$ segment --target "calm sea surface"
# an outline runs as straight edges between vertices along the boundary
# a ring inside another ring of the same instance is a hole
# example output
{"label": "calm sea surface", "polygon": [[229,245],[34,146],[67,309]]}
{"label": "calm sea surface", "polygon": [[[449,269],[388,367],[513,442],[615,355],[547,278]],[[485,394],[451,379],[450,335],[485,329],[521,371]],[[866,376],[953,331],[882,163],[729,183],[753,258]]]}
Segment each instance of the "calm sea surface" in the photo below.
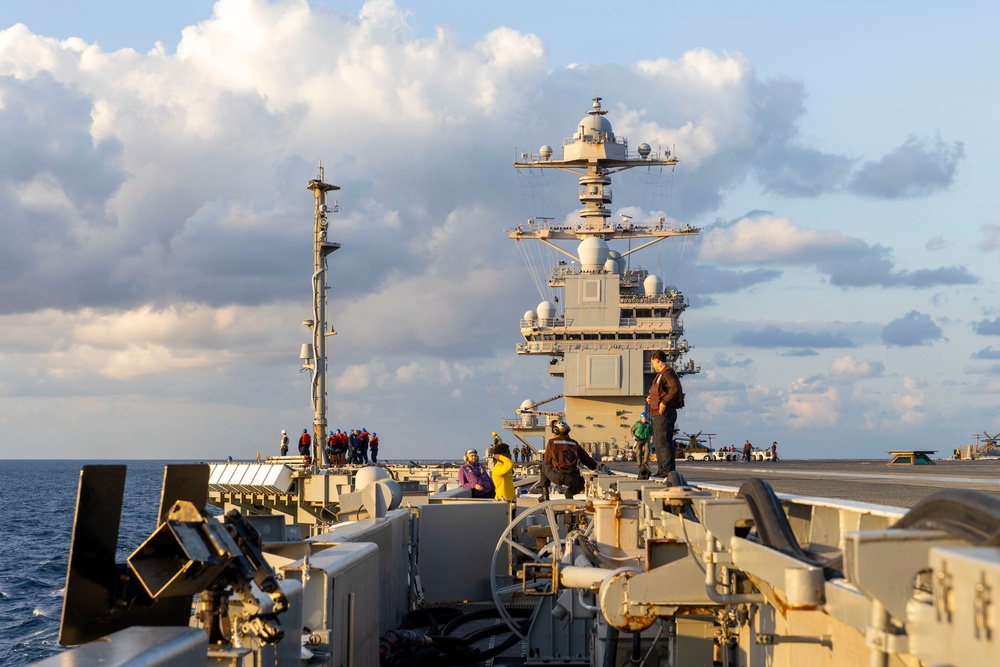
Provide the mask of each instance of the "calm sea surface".
{"label": "calm sea surface", "polygon": [[[111,461],[55,461],[1,460],[0,465],[0,665],[7,667],[28,665],[64,650],[57,642],[72,526],[80,471],[83,465],[118,463]],[[122,562],[154,530],[164,465],[180,461],[128,461],[124,506],[119,536],[117,562]]]}
{"label": "calm sea surface", "polygon": [[60,461],[0,460],[0,667],[15,667],[28,665],[65,650],[57,642],[77,492],[81,468],[88,464],[127,464],[127,474],[116,562],[122,563],[155,529],[164,466],[186,461]]}

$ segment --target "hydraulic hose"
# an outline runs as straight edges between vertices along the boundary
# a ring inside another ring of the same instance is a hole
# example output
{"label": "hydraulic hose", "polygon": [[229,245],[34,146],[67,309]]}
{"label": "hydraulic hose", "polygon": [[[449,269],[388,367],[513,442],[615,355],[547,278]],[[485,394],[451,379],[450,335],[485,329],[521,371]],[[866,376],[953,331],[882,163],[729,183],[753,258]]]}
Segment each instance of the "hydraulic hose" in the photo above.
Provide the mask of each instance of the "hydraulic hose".
{"label": "hydraulic hose", "polygon": [[1000,500],[982,492],[963,489],[943,489],[923,499],[893,525],[889,529],[904,529],[908,528],[940,530],[976,546],[990,545],[995,546],[1000,545]]}
{"label": "hydraulic hose", "polygon": [[616,663],[618,646],[619,630],[609,624],[607,628],[606,637],[603,667],[615,667]]}
{"label": "hydraulic hose", "polygon": [[751,478],[742,484],[738,493],[746,502],[751,512],[760,542],[767,546],[811,565],[824,567],[824,564],[812,559],[804,552],[796,539],[778,498],[770,485],[760,478]]}

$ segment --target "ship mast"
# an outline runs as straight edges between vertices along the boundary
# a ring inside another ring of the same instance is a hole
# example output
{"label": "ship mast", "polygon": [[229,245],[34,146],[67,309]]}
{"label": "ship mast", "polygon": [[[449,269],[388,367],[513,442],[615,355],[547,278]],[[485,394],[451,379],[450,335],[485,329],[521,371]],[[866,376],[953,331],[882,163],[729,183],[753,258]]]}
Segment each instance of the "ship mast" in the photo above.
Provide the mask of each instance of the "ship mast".
{"label": "ship mast", "polygon": [[308,189],[313,191],[315,198],[314,227],[314,259],[312,279],[313,305],[313,319],[303,322],[312,332],[312,350],[302,352],[303,359],[311,359],[312,363],[305,362],[303,366],[312,370],[311,389],[311,401],[314,412],[312,448],[312,461],[321,461],[324,467],[330,464],[325,457],[324,445],[327,427],[327,336],[336,334],[332,327],[327,328],[327,256],[341,247],[339,243],[331,242],[327,240],[328,214],[338,210],[337,203],[332,208],[327,205],[327,192],[341,189],[337,186],[324,182],[324,171],[320,166],[320,179],[309,180]]}

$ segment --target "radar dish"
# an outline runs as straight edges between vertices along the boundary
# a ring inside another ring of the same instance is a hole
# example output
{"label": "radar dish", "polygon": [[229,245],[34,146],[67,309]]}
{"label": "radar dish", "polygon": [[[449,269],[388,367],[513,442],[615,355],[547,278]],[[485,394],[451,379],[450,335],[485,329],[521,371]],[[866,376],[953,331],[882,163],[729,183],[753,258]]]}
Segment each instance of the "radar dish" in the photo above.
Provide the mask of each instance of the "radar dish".
{"label": "radar dish", "polygon": [[647,158],[651,152],[651,148],[649,144],[645,143],[641,143],[638,148],[638,154],[643,158]]}
{"label": "radar dish", "polygon": [[551,158],[553,151],[552,147],[548,145],[543,145],[539,150],[539,155],[543,160],[547,160]]}

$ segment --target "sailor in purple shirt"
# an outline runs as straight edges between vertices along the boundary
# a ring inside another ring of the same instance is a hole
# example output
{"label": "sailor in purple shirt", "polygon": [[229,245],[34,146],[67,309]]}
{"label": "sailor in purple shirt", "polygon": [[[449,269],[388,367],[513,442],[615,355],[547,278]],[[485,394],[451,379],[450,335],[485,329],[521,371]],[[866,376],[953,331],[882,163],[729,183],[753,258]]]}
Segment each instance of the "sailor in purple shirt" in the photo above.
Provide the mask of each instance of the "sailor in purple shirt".
{"label": "sailor in purple shirt", "polygon": [[489,472],[485,466],[479,462],[478,452],[474,449],[469,449],[464,456],[465,463],[459,468],[459,480],[462,487],[470,490],[473,498],[493,498],[495,494],[495,489],[493,481]]}

